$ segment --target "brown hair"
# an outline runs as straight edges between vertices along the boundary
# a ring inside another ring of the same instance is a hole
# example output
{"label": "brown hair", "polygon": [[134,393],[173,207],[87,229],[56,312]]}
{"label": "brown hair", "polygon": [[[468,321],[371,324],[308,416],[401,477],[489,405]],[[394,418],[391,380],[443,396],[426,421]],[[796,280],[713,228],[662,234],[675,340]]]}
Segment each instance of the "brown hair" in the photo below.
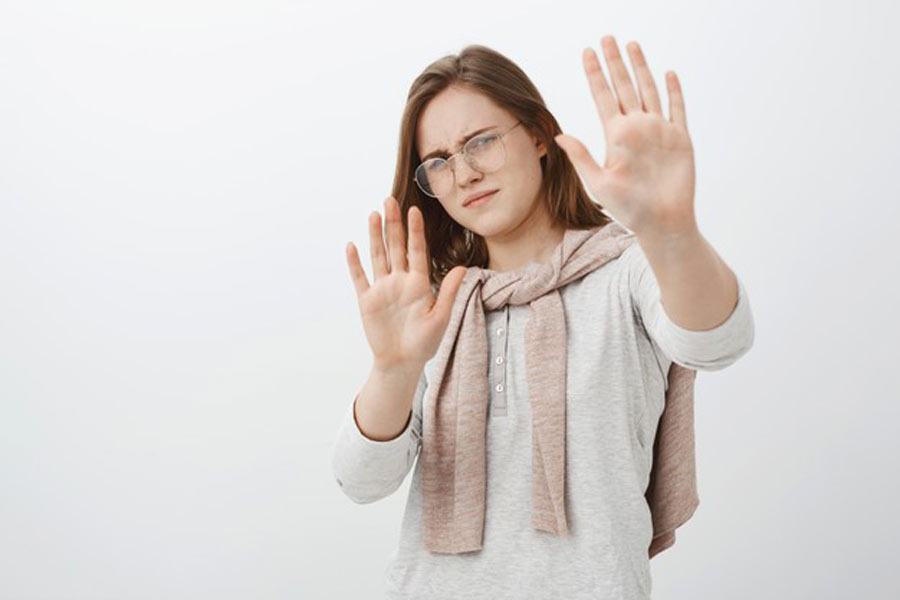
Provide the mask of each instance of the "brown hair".
{"label": "brown hair", "polygon": [[542,181],[539,193],[548,204],[549,211],[555,222],[569,229],[584,229],[605,225],[611,220],[587,194],[571,161],[553,139],[561,130],[554,116],[550,113],[537,89],[527,76],[515,63],[491,48],[478,44],[465,46],[457,55],[445,55],[427,66],[411,85],[402,117],[397,160],[392,196],[399,202],[405,239],[408,239],[407,214],[410,206],[416,205],[423,214],[432,288],[436,292],[444,276],[457,265],[487,267],[488,255],[486,243],[481,236],[468,230],[451,218],[437,200],[422,193],[413,180],[415,169],[421,161],[415,141],[415,134],[419,117],[428,102],[442,91],[451,86],[482,93],[516,117],[529,132],[542,141],[548,152],[541,158]]}

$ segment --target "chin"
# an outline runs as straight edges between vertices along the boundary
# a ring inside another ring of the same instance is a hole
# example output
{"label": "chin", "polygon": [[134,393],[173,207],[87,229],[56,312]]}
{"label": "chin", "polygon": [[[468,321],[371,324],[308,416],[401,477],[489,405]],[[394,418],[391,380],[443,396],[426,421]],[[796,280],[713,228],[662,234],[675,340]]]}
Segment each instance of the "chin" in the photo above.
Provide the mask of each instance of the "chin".
{"label": "chin", "polygon": [[512,228],[514,224],[510,222],[505,222],[493,219],[490,215],[485,214],[480,220],[467,227],[474,233],[484,238],[490,238],[502,234]]}

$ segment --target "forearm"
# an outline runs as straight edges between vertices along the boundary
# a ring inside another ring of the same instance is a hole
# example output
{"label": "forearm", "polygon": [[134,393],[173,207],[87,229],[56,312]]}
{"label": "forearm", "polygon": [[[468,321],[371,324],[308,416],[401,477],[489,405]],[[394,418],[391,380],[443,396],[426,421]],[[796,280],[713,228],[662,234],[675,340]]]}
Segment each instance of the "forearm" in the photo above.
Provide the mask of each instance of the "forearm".
{"label": "forearm", "polygon": [[663,236],[638,235],[637,238],[659,284],[662,303],[666,314],[672,322],[685,329],[698,331],[712,329],[724,322],[732,314],[738,299],[738,284],[736,276],[696,227],[677,235]]}

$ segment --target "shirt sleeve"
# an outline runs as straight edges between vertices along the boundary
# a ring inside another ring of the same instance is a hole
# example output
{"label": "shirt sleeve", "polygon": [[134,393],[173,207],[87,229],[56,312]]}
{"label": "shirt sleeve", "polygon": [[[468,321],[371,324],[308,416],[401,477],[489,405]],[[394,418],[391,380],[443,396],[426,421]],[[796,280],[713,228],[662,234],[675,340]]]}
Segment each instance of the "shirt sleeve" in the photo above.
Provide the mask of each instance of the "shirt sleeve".
{"label": "shirt sleeve", "polygon": [[754,323],[748,295],[742,281],[738,275],[738,299],[729,317],[716,327],[706,330],[691,330],[680,327],[668,317],[661,302],[661,292],[655,275],[644,252],[636,240],[623,253],[629,273],[629,284],[637,318],[642,324],[648,335],[671,361],[688,368],[711,371],[722,369],[732,364],[752,347],[754,339]]}
{"label": "shirt sleeve", "polygon": [[411,468],[419,451],[422,427],[422,403],[428,380],[423,369],[415,394],[411,415],[404,430],[395,438],[383,441],[374,440],[362,434],[355,417],[355,405],[358,394],[348,406],[338,432],[333,450],[332,466],[335,478],[344,493],[357,504],[370,503],[388,496],[398,489]]}

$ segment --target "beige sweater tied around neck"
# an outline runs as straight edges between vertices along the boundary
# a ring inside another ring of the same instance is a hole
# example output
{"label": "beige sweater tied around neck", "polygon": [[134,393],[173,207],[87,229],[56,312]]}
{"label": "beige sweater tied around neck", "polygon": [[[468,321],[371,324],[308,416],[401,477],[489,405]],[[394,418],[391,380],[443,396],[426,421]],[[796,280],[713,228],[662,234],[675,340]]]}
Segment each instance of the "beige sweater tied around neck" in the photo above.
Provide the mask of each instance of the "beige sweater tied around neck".
{"label": "beige sweater tied around neck", "polygon": [[[495,310],[507,305],[530,305],[531,313],[525,333],[528,393],[533,412],[532,463],[532,527],[558,535],[568,534],[565,497],[566,457],[566,331],[564,309],[557,289],[618,257],[637,237],[613,220],[605,225],[589,229],[569,229],[548,263],[531,263],[518,271],[500,272],[470,266],[455,299],[447,329],[435,357],[434,374],[423,400],[423,428],[422,445],[425,543],[428,551],[453,554],[478,550],[482,547],[486,496],[486,426],[489,392],[488,388],[485,310]],[[653,449],[653,464],[645,496],[652,514],[653,538],[648,550],[650,558],[674,544],[675,530],[691,517],[699,503],[696,485],[693,406],[696,371],[672,362],[669,372],[664,411],[660,418]]]}

